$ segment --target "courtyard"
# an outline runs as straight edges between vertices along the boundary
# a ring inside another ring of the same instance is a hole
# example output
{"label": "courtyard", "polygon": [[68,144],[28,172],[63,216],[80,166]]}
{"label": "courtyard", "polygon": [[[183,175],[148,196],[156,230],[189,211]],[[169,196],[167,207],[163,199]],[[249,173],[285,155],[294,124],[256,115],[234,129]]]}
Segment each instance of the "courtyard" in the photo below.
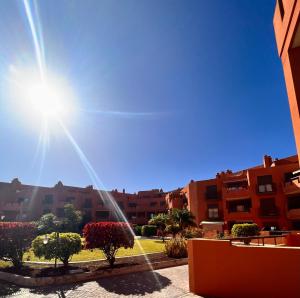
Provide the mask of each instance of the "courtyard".
{"label": "courtyard", "polygon": [[32,289],[22,288],[10,284],[0,283],[0,297],[24,297],[28,298],[43,297],[47,297],[51,298],[58,297],[62,298],[63,297],[81,298],[98,297],[108,298],[113,297],[145,297],[200,297],[189,293],[188,286],[188,265],[156,270],[152,272],[147,272],[124,275],[110,278],[105,278],[90,282],[72,285],[67,285],[59,287],[52,287]]}

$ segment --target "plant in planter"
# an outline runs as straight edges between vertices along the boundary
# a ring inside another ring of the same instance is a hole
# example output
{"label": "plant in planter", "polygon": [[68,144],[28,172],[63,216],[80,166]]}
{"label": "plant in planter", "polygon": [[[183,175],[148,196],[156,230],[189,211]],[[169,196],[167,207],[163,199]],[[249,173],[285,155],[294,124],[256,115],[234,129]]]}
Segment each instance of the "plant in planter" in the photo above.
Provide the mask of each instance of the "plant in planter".
{"label": "plant in planter", "polygon": [[81,239],[79,234],[75,233],[60,233],[58,238],[56,233],[50,233],[52,234],[39,236],[34,239],[32,243],[32,248],[35,255],[40,258],[43,257],[47,260],[50,260],[56,258],[60,260],[63,264],[65,268],[68,266],[70,258],[75,254],[78,254],[81,250]]}
{"label": "plant in planter", "polygon": [[102,250],[111,268],[113,267],[115,261],[115,257],[117,252],[119,248],[124,247],[125,249],[129,248],[133,248],[134,244],[134,237],[129,224],[122,222],[99,222],[95,223],[90,223],[84,226],[83,234],[85,239],[85,247],[88,249],[98,248]]}
{"label": "plant in planter", "polygon": [[[231,231],[232,236],[237,237],[248,237],[255,236],[259,235],[259,228],[257,224],[250,224],[246,223],[244,224],[234,224]],[[245,239],[244,242],[246,244],[250,244],[251,240],[252,239]]]}
{"label": "plant in planter", "polygon": [[175,258],[183,258],[187,257],[188,254],[187,249],[187,242],[184,238],[180,237],[177,237],[173,238],[165,244],[165,253],[166,253],[168,257]]}
{"label": "plant in planter", "polygon": [[36,227],[33,223],[15,222],[0,222],[0,259],[6,261],[11,261],[16,268],[20,268],[22,265],[22,261],[24,252],[30,247],[31,243],[34,238],[36,234]]}

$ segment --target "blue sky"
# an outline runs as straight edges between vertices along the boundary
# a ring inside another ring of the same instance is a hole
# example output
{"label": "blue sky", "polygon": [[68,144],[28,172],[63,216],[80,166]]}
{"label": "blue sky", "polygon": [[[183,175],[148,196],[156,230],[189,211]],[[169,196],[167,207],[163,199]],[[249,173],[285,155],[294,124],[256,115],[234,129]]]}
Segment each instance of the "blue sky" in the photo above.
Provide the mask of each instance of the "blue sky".
{"label": "blue sky", "polygon": [[[133,191],[155,188],[170,190],[186,184],[192,179],[207,179],[215,176],[217,172],[228,169],[237,170],[261,163],[264,153],[278,158],[295,154],[295,147],[281,63],[277,55],[272,22],[275,1],[217,0],[211,1],[197,0],[180,1],[176,0],[120,1],[109,0],[79,1],[43,1],[37,2],[37,11],[31,3],[34,16],[38,12],[47,69],[66,80],[74,93],[76,111],[70,111],[67,127],[108,190],[115,188]],[[31,125],[20,109],[10,103],[14,100],[9,90],[9,68],[37,69],[37,65],[32,36],[22,1],[2,0],[0,16],[0,137],[1,151],[0,181],[9,181],[16,176],[24,183],[52,186],[59,180],[68,185],[84,186],[91,184],[91,180],[72,145],[63,132],[53,129],[49,135],[43,167],[39,176],[41,157],[35,155],[39,136],[39,124]]]}

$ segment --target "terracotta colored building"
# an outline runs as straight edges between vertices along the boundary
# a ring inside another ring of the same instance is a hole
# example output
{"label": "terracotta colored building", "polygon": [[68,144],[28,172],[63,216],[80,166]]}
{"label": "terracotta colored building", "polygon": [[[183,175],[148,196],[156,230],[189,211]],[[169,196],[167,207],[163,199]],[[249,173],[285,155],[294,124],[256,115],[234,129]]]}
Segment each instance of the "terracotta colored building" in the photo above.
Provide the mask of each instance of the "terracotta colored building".
{"label": "terracotta colored building", "polygon": [[275,33],[279,56],[280,56],[282,62],[285,79],[291,114],[299,161],[300,161],[300,0],[277,0],[275,10],[273,22]]}
{"label": "terracotta colored building", "polygon": [[59,182],[53,187],[38,187],[22,184],[18,179],[14,179],[11,183],[0,182],[0,214],[6,221],[23,220],[36,220],[43,214],[51,212],[55,214],[59,217],[63,216],[63,208],[65,204],[72,203],[77,209],[82,211],[85,221],[115,221],[122,220],[121,212],[115,211],[119,208],[129,221],[134,224],[146,224],[153,214],[167,212],[167,207],[165,199],[166,194],[161,190],[156,189],[148,191],[141,191],[135,194],[126,193],[125,190],[119,193],[116,189],[108,192],[96,190],[91,185],[85,188],[66,186]]}
{"label": "terracotta colored building", "polygon": [[0,215],[4,215],[6,220],[36,220],[43,214],[51,212],[59,217],[63,216],[63,208],[65,204],[71,203],[78,209],[82,211],[86,222],[91,221],[114,221],[123,220],[121,212],[115,211],[119,208],[129,221],[134,224],[146,224],[153,215],[159,213],[165,213],[172,208],[182,208],[186,207],[195,215],[197,224],[204,222],[212,224],[220,222],[229,228],[235,223],[242,222],[255,222],[261,227],[269,228],[275,226],[281,229],[300,229],[300,181],[295,172],[299,167],[297,156],[274,160],[269,156],[264,156],[263,164],[235,173],[229,170],[219,173],[213,179],[198,181],[192,181],[185,187],[166,193],[161,189],[157,189],[130,194],[124,190],[120,192],[115,189],[108,192],[96,190],[91,185],[85,188],[66,186],[59,182],[53,187],[37,187],[22,184],[17,178],[10,183],[0,182]]}
{"label": "terracotta colored building", "polygon": [[186,200],[189,210],[195,215],[197,225],[204,221],[207,224],[217,222],[224,223],[225,228],[231,228],[234,223],[251,222],[255,222],[262,228],[268,229],[273,226],[282,229],[300,229],[300,185],[299,178],[293,174],[298,168],[298,160],[297,156],[292,156],[287,158],[274,160],[269,156],[264,156],[263,164],[252,168],[246,169],[236,173],[229,170],[225,172],[217,173],[216,177],[212,179],[199,181],[192,181],[178,193],[177,198],[172,200],[177,202],[176,208],[184,205]]}

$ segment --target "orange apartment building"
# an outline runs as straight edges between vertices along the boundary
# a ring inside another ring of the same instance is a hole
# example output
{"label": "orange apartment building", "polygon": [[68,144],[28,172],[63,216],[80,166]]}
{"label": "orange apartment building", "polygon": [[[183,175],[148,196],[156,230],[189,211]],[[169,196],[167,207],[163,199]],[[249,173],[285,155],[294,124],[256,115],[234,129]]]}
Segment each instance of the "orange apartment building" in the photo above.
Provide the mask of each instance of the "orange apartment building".
{"label": "orange apartment building", "polygon": [[11,221],[18,220],[36,220],[43,214],[51,212],[59,217],[63,216],[63,208],[65,204],[72,203],[76,209],[81,210],[84,216],[85,222],[92,221],[118,221],[122,219],[116,210],[114,204],[118,205],[130,223],[135,224],[146,224],[154,214],[164,213],[173,208],[188,208],[195,216],[195,220],[198,225],[204,222],[214,223],[221,222],[225,228],[231,228],[234,223],[245,222],[254,222],[267,229],[273,226],[282,229],[300,229],[300,178],[294,173],[299,167],[297,155],[286,158],[273,160],[270,156],[265,155],[263,160],[264,164],[234,173],[229,170],[217,174],[214,179],[198,181],[192,181],[185,187],[167,193],[158,189],[147,191],[140,191],[134,194],[113,190],[108,192],[95,190],[92,185],[85,188],[66,186],[59,182],[53,187],[37,187],[22,184],[17,178],[10,183],[0,182],[0,215],[5,216],[5,220]]}
{"label": "orange apartment building", "polygon": [[0,215],[3,216],[5,221],[25,220],[24,221],[39,219],[45,213],[53,213],[59,217],[63,216],[63,208],[65,204],[72,203],[76,209],[81,210],[83,214],[85,222],[94,221],[118,221],[123,219],[116,210],[114,204],[117,204],[129,221],[133,224],[146,224],[153,214],[166,212],[167,208],[165,200],[165,193],[161,190],[141,191],[135,194],[126,193],[125,190],[119,193],[116,189],[109,192],[99,191],[90,186],[85,188],[65,186],[60,181],[53,187],[38,187],[22,184],[18,179],[14,179],[11,183],[0,182]]}
{"label": "orange apartment building", "polygon": [[299,160],[300,162],[300,0],[278,0],[276,4],[273,22],[278,52],[282,62],[287,91],[291,115]]}
{"label": "orange apartment building", "polygon": [[300,186],[299,177],[295,176],[294,172],[299,168],[297,155],[286,158],[272,160],[271,156],[264,156],[264,163],[261,165],[234,173],[229,170],[225,172],[218,173],[214,179],[198,181],[192,181],[182,189],[167,195],[168,203],[170,206],[181,207],[186,204],[189,210],[195,215],[197,224],[204,222],[212,223],[216,222],[220,222],[224,225],[225,229],[230,229],[234,223],[251,222],[255,222],[262,228],[276,227],[280,229],[300,229]]}

